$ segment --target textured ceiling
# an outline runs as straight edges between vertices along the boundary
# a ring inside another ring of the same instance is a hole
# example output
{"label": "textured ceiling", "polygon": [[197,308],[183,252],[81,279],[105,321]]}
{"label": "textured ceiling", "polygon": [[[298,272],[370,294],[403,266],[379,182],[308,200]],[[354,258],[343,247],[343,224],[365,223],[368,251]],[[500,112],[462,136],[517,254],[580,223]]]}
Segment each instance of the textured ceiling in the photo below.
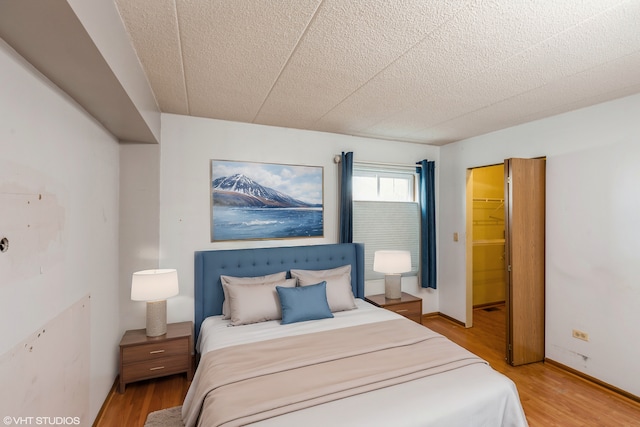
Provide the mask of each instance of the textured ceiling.
{"label": "textured ceiling", "polygon": [[162,112],[438,145],[640,92],[640,0],[497,0],[491,1],[401,0],[115,0]]}

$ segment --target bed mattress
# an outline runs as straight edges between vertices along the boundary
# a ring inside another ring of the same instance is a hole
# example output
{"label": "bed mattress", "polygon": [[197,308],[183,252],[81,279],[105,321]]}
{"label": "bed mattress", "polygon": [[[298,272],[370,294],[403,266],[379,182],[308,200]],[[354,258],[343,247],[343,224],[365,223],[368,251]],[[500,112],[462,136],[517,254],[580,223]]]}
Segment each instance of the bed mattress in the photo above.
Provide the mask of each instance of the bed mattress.
{"label": "bed mattress", "polygon": [[[251,425],[266,426],[361,426],[523,426],[527,425],[515,385],[510,379],[492,369],[488,364],[475,363],[452,370],[324,403],[263,420]],[[403,318],[397,314],[374,306],[360,299],[356,299],[357,309],[334,313],[335,318],[281,325],[278,320],[240,326],[229,326],[229,321],[219,316],[208,317],[203,323],[197,346],[198,351],[202,354],[225,348],[257,342],[339,329]],[[193,386],[185,400],[185,412],[193,397]],[[424,327],[426,334],[440,335]]]}

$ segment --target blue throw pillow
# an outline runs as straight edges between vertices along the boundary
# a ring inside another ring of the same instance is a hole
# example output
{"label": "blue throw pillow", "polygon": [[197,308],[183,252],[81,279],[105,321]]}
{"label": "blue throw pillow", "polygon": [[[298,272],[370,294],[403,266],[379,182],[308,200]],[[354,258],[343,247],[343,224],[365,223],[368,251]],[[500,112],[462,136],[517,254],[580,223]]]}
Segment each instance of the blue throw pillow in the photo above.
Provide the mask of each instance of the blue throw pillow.
{"label": "blue throw pillow", "polygon": [[282,324],[286,324],[334,317],[327,302],[326,291],[326,282],[324,281],[315,285],[300,287],[289,288],[278,286],[276,288],[280,301],[282,310]]}

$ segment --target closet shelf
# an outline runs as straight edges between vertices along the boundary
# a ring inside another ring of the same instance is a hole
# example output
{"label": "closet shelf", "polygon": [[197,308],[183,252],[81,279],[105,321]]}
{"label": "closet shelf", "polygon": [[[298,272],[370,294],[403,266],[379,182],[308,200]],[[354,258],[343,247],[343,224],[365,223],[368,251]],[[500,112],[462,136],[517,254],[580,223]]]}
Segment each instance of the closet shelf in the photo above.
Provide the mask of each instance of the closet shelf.
{"label": "closet shelf", "polygon": [[487,202],[500,203],[504,203],[504,199],[498,198],[473,198],[473,202]]}
{"label": "closet shelf", "polygon": [[474,246],[479,246],[498,245],[504,245],[505,243],[505,239],[487,239],[485,240],[475,240],[472,242]]}

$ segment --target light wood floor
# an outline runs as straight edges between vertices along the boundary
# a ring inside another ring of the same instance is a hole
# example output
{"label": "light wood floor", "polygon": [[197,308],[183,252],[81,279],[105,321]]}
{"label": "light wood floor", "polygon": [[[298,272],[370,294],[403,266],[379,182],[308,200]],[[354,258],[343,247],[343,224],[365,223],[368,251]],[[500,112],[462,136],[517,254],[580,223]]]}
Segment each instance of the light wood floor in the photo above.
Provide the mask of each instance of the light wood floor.
{"label": "light wood floor", "polygon": [[119,394],[116,388],[112,389],[108,396],[102,411],[94,423],[94,427],[143,427],[148,414],[155,411],[181,405],[187,392],[190,383],[184,374],[180,374],[154,380],[143,381],[126,385],[125,393]]}
{"label": "light wood floor", "polygon": [[528,421],[531,427],[555,426],[562,427],[605,427],[640,426],[640,404],[551,365],[543,362],[514,367],[505,362],[505,310],[503,305],[492,311],[478,309],[474,310],[474,327],[467,329],[439,316],[425,318],[422,324],[440,333],[488,361],[494,369],[504,374],[515,382]]}
{"label": "light wood floor", "polygon": [[[425,318],[423,322],[426,326],[444,335],[488,361],[493,368],[511,378],[517,386],[530,427],[636,427],[640,426],[640,404],[612,392],[548,364],[538,363],[517,367],[510,366],[504,360],[505,335],[504,320],[504,307],[494,311],[474,310],[474,328],[467,329],[438,316]],[[142,427],[149,412],[181,405],[189,385],[184,375],[176,375],[162,379],[137,383],[128,385],[124,394],[118,394],[114,389],[108,397],[102,412],[94,426],[101,427],[121,426]]]}

